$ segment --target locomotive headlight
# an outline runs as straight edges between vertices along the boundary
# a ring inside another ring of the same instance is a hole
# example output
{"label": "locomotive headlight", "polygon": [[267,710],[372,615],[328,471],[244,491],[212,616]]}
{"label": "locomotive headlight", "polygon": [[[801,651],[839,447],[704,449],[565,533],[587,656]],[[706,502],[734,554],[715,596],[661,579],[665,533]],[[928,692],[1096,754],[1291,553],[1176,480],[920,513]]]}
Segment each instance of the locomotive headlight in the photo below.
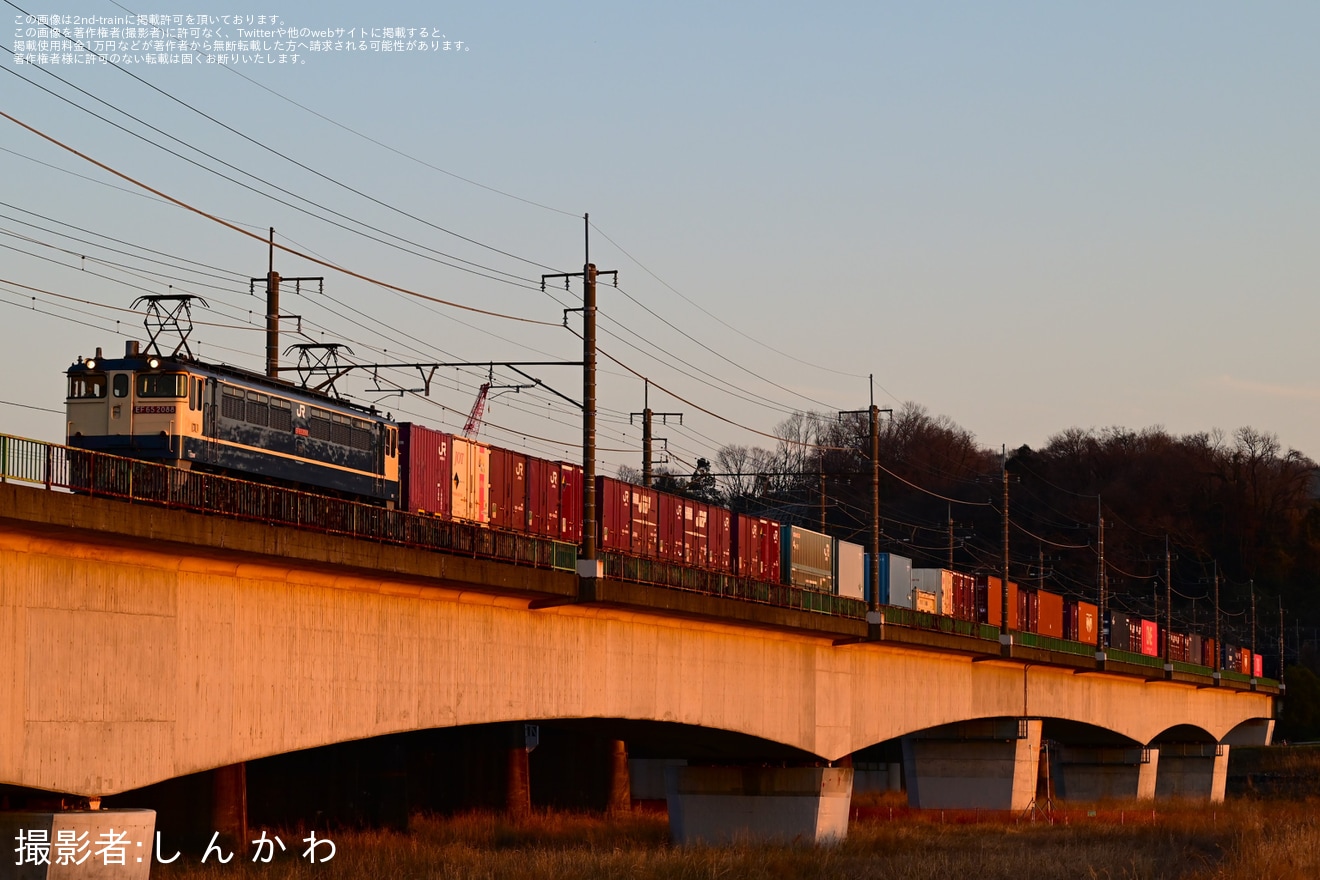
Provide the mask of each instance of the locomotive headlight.
{"label": "locomotive headlight", "polygon": [[84,361],[84,365],[87,369],[91,370],[95,369],[97,365],[97,361],[93,358],[89,358]]}
{"label": "locomotive headlight", "polygon": [[161,360],[157,357],[151,357],[147,359],[147,364],[150,369],[158,369],[161,365]]}

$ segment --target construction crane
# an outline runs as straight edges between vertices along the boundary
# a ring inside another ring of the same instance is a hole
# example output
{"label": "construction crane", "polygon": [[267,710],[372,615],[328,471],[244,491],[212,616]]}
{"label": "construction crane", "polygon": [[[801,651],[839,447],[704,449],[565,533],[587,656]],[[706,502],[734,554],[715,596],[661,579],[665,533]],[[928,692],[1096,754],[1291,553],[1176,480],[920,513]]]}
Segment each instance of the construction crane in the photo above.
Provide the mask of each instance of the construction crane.
{"label": "construction crane", "polygon": [[[464,435],[469,439],[475,439],[480,427],[487,397],[493,383],[489,380],[481,385],[463,430]],[[493,370],[490,378],[493,379]]]}

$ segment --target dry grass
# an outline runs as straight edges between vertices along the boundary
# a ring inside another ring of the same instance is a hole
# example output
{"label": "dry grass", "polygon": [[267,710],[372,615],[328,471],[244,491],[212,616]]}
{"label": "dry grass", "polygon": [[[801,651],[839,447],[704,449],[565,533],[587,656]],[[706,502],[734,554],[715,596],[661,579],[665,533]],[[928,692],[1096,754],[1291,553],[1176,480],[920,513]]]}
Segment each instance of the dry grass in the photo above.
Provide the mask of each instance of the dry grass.
{"label": "dry grass", "polygon": [[[434,878],[438,880],[520,880],[524,878],[656,878],[660,880],[730,880],[734,878],[835,878],[926,880],[1052,880],[1099,877],[1108,880],[1284,880],[1320,878],[1320,803],[1237,800],[1226,805],[1160,804],[1152,818],[1150,804],[1107,805],[1090,817],[1087,810],[1071,810],[1057,822],[1014,822],[1011,817],[979,816],[977,823],[940,824],[937,814],[906,815],[893,819],[854,820],[847,842],[835,847],[779,846],[671,847],[664,815],[645,814],[619,819],[560,813],[537,814],[520,823],[481,813],[445,819],[418,816],[408,836],[380,832],[332,834],[339,851],[334,861],[313,867],[296,857],[302,845],[266,866],[234,861],[224,866],[177,865],[172,869],[157,867],[153,877],[182,879],[309,878],[356,880],[363,878]],[[305,835],[281,834],[286,843]]]}

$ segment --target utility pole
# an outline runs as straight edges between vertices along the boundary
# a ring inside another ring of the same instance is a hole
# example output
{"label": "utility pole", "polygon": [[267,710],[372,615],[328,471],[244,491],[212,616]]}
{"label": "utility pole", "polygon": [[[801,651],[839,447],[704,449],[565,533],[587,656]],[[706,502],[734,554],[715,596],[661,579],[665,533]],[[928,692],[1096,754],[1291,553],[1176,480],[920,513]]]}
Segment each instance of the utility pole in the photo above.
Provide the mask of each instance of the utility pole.
{"label": "utility pole", "polygon": [[1249,585],[1251,608],[1251,651],[1254,659],[1257,647],[1256,639],[1257,629],[1256,606],[1256,600],[1254,592],[1254,579],[1249,579]]}
{"label": "utility pole", "polygon": [[270,227],[267,285],[266,344],[266,376],[278,379],[279,365],[279,288],[280,276],[274,269],[274,228]]}
{"label": "utility pole", "polygon": [[[879,411],[874,402],[873,373],[868,377],[871,384],[869,414],[870,451],[872,462],[872,500],[871,547],[871,582],[872,586],[869,609],[876,617],[875,624],[879,625],[879,545],[880,523],[879,498]],[[871,614],[868,613],[868,625],[871,621]]]}
{"label": "utility pole", "polygon": [[1097,579],[1099,624],[1097,634],[1097,655],[1102,657],[1107,646],[1104,637],[1106,626],[1108,597],[1107,592],[1107,578],[1104,554],[1104,523],[1101,498],[1097,497],[1098,539],[1097,544],[1098,560]]}
{"label": "utility pole", "polygon": [[1001,449],[1003,528],[1001,606],[1001,629],[1000,638],[1001,646],[1006,649],[1011,645],[1011,636],[1009,632],[1009,608],[1010,548],[1009,487],[1009,475],[1007,469],[1006,444]]}
{"label": "utility pole", "polygon": [[595,465],[596,451],[596,353],[597,280],[599,275],[611,275],[617,287],[617,270],[600,271],[589,260],[589,215],[584,213],[584,265],[582,273],[563,273],[542,275],[542,283],[551,278],[582,277],[584,282],[583,313],[583,539],[581,556],[578,561],[578,572],[580,577],[593,579],[601,576],[602,569],[597,557]]}
{"label": "utility pole", "polygon": [[1213,670],[1217,678],[1221,668],[1221,659],[1223,652],[1223,647],[1221,639],[1219,592],[1220,581],[1217,568],[1217,561],[1215,559],[1213,573],[1214,621],[1215,643],[1215,650]]}
{"label": "utility pole", "polygon": [[1165,544],[1165,582],[1166,592],[1165,615],[1165,664],[1166,670],[1172,671],[1171,642],[1172,619],[1171,612],[1171,598],[1172,594],[1171,583],[1171,558],[1168,535],[1166,533]]}
{"label": "utility pole", "polygon": [[649,488],[653,481],[653,419],[658,416],[664,424],[668,424],[667,418],[676,417],[681,426],[683,417],[683,413],[655,413],[649,407],[649,380],[644,380],[644,408],[642,413],[630,413],[630,424],[633,424],[633,418],[638,417],[642,418],[643,436],[643,485]]}
{"label": "utility pole", "polygon": [[[279,351],[280,287],[282,280],[300,285],[304,282],[316,282],[323,286],[325,277],[318,276],[281,278],[274,268],[274,227],[269,227],[268,272],[265,278],[250,278],[250,294],[255,292],[255,284],[263,279],[266,283],[267,296],[266,311],[266,346],[265,373],[267,377],[278,378],[280,370]],[[301,317],[289,315],[284,317],[298,317],[301,328]],[[300,288],[296,287],[294,292],[299,292]]]}
{"label": "utility pole", "polygon": [[1279,600],[1279,679],[1281,686],[1284,680],[1285,660],[1285,630],[1284,613],[1282,603],[1282,598],[1280,593]]}
{"label": "utility pole", "polygon": [[866,410],[839,412],[840,421],[844,415],[860,415],[865,412],[869,418],[869,433],[872,470],[872,500],[870,548],[871,595],[869,600],[867,618],[869,634],[871,638],[879,638],[881,621],[879,597],[879,547],[880,525],[879,490],[879,417],[881,412],[892,413],[891,409],[879,409],[874,402],[874,376],[870,374],[870,407]]}
{"label": "utility pole", "polygon": [[819,481],[819,514],[820,532],[825,534],[827,523],[827,506],[826,481],[823,463],[823,450],[818,455]]}
{"label": "utility pole", "polygon": [[951,571],[954,567],[954,555],[955,547],[954,522],[952,515],[951,503],[947,505],[948,516],[947,520],[948,536],[948,567]]}

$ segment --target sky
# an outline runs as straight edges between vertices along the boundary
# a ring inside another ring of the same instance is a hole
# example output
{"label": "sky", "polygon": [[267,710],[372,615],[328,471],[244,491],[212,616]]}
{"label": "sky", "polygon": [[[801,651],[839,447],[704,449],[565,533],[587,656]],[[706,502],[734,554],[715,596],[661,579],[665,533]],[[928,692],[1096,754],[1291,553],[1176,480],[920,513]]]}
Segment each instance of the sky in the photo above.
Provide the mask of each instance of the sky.
{"label": "sky", "polygon": [[[580,285],[539,287],[542,273],[580,272],[585,255],[619,281],[600,285],[600,466],[638,465],[645,378],[652,410],[683,413],[683,423],[657,426],[679,471],[727,443],[769,446],[775,425],[797,410],[847,411],[877,405],[915,402],[966,427],[984,447],[1039,445],[1066,428],[1163,426],[1176,434],[1250,425],[1320,459],[1320,385],[1316,352],[1320,153],[1320,7],[1310,3],[830,3],[506,4],[162,2],[151,8],[100,0],[13,0],[0,55],[0,109],[50,139],[0,117],[0,317],[7,331],[0,352],[0,432],[62,441],[64,371],[76,358],[144,336],[136,296],[185,292],[205,297],[190,342],[203,359],[261,368],[263,299],[248,284],[268,268],[267,229],[274,227],[282,276],[326,278],[283,296],[285,342],[345,342],[355,363],[580,361]],[[497,367],[482,439],[557,459],[580,457],[579,411]],[[86,50],[50,53],[27,16],[111,17],[174,15],[200,45],[191,64],[145,62],[159,47],[106,45],[109,34],[82,37],[109,60],[67,64]],[[405,419],[460,430],[487,369],[437,368],[427,398],[417,371],[356,372],[339,388]],[[240,47],[237,16],[272,16],[284,27],[366,36],[366,48],[347,51],[307,33],[296,50]],[[582,398],[580,368],[550,365],[527,370],[567,398]],[[398,52],[373,48],[384,27],[407,33]],[[16,63],[14,55],[41,51],[46,63]]]}

